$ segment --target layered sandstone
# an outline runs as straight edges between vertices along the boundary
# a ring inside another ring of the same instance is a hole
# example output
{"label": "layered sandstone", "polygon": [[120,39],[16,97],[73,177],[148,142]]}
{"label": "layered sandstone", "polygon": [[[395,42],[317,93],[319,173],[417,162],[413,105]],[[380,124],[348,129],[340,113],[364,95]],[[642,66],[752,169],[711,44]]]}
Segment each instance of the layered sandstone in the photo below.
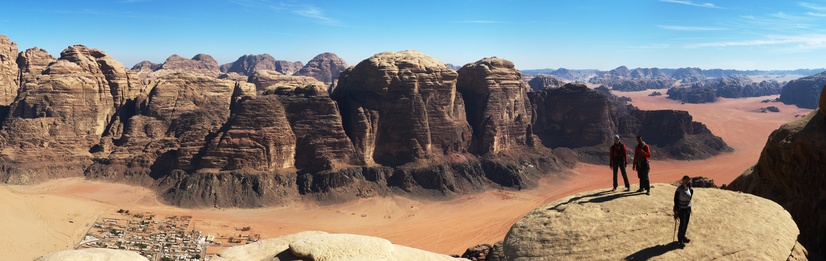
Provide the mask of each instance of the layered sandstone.
{"label": "layered sandstone", "polygon": [[522,149],[532,147],[534,139],[532,132],[531,117],[531,105],[527,95],[528,85],[522,80],[521,73],[515,69],[512,62],[501,58],[492,57],[483,59],[466,65],[459,70],[456,88],[460,93],[465,102],[468,122],[473,130],[473,138],[470,151],[477,154],[497,154],[505,151]]}
{"label": "layered sandstone", "polygon": [[111,57],[101,51],[76,44],[64,50],[58,60],[50,65],[32,82],[26,82],[22,87],[16,100],[10,107],[10,113],[0,132],[4,146],[7,150],[3,158],[6,166],[4,181],[12,183],[27,183],[49,177],[71,176],[81,174],[84,165],[90,158],[89,149],[99,143],[112,118],[117,112],[116,106],[122,92],[128,92],[131,83],[122,65]]}
{"label": "layered sandstone", "polygon": [[329,86],[334,84],[339,78],[339,74],[349,67],[346,62],[333,53],[326,52],[316,56],[308,62],[305,66],[294,74],[298,76],[308,76],[316,79],[324,83]]}
{"label": "layered sandstone", "polygon": [[528,81],[529,87],[530,85],[531,90],[535,91],[539,91],[547,89],[557,88],[563,86],[565,83],[549,75],[539,74],[541,75],[537,75]]}
{"label": "layered sandstone", "polygon": [[301,86],[312,85],[320,82],[314,78],[307,76],[290,76],[274,71],[264,70],[260,70],[253,73],[249,78],[249,82],[255,85],[256,89],[256,92],[260,94],[266,91],[273,91],[280,86]]}
{"label": "layered sandstone", "polygon": [[728,189],[750,193],[773,200],[790,212],[801,232],[800,241],[808,250],[826,257],[826,218],[826,203],[826,167],[823,163],[826,158],[826,150],[823,149],[826,144],[826,117],[822,97],[820,108],[804,117],[785,124],[771,134],[764,148],[756,165],[729,184]]}
{"label": "layered sandstone", "polygon": [[541,140],[544,145],[551,148],[562,147],[574,148],[604,144],[615,134],[617,129],[616,124],[612,119],[611,104],[607,97],[581,84],[567,84],[560,88],[531,93],[531,102],[535,108],[533,123],[534,132]]}
{"label": "layered sandstone", "polygon": [[678,248],[674,237],[675,220],[671,217],[675,187],[667,184],[654,184],[650,196],[639,193],[618,193],[605,190],[585,192],[560,199],[531,211],[513,225],[504,240],[504,252],[509,260],[643,260],[656,259],[667,260],[680,259],[699,260],[722,259],[753,260],[799,260],[802,250],[796,240],[800,232],[788,212],[774,202],[752,195],[708,188],[694,188],[693,208],[686,236],[692,240],[684,249]]}
{"label": "layered sandstone", "polygon": [[332,96],[340,106],[344,128],[353,143],[361,161],[371,164],[375,163],[394,166],[430,158],[438,158],[455,153],[466,152],[471,138],[471,130],[466,120],[464,104],[460,94],[456,89],[457,73],[438,60],[415,51],[379,53],[344,72]]}
{"label": "layered sandstone", "polygon": [[[221,74],[220,67],[216,60],[208,54],[198,54],[191,59],[184,58],[176,54],[174,54],[169,57],[159,66],[151,64],[152,63],[147,64],[143,62],[135,65],[133,69],[138,68],[139,76],[143,79],[153,79],[176,73],[194,73],[201,74],[212,77],[216,77]],[[151,69],[157,67],[157,69],[151,70],[147,70],[147,68]]]}
{"label": "layered sandstone", "polygon": [[244,55],[240,57],[234,62],[222,65],[220,68],[221,72],[228,73],[237,73],[241,75],[249,76],[253,75],[256,71],[260,71],[264,70],[275,71],[285,75],[291,75],[303,67],[302,62],[292,62],[280,60],[277,60],[269,54],[261,54],[257,55]]}
{"label": "layered sandstone", "polygon": [[19,69],[17,64],[18,54],[18,48],[16,44],[3,35],[0,35],[0,106],[9,106],[17,95],[17,90],[19,87]]}

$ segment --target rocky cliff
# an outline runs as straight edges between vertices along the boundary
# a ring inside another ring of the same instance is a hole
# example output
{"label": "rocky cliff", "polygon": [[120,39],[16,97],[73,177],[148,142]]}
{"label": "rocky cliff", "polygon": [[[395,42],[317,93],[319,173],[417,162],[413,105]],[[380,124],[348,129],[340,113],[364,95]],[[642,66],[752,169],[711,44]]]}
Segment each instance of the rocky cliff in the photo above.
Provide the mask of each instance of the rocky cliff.
{"label": "rocky cliff", "polygon": [[819,108],[806,116],[783,125],[770,135],[756,165],[729,184],[728,189],[750,193],[773,200],[790,212],[801,232],[800,241],[807,249],[822,256],[826,256],[826,202],[826,150],[823,149],[826,144],[826,106],[822,95]]}
{"label": "rocky cliff", "polygon": [[0,106],[7,106],[11,104],[17,95],[17,90],[20,84],[19,73],[19,69],[17,64],[18,54],[18,48],[15,42],[11,42],[5,35],[0,35]]}
{"label": "rocky cliff", "polygon": [[536,91],[541,91],[547,89],[557,88],[563,86],[565,83],[549,75],[540,74],[542,75],[537,75],[528,81],[531,90]]}
{"label": "rocky cliff", "polygon": [[774,202],[751,195],[710,188],[695,188],[691,218],[686,235],[692,240],[682,250],[675,245],[674,221],[671,215],[675,187],[667,184],[654,184],[650,196],[639,193],[617,193],[606,190],[590,191],[560,199],[531,211],[513,225],[504,240],[504,253],[508,260],[667,260],[680,259],[699,260],[722,259],[751,260],[806,260],[805,250],[796,240],[800,232],[788,212]]}
{"label": "rocky cliff", "polygon": [[822,92],[822,88],[826,83],[826,72],[822,72],[820,73],[791,81],[784,86],[780,94],[780,101],[786,104],[794,104],[801,108],[815,109],[818,105],[818,98]]}
{"label": "rocky cliff", "polygon": [[308,76],[316,79],[324,83],[329,86],[333,85],[339,78],[339,76],[348,66],[346,62],[333,53],[326,52],[328,53],[323,53],[316,56],[312,59],[303,67],[294,74],[298,76]]}
{"label": "rocky cliff", "polygon": [[559,89],[530,93],[531,102],[536,110],[533,121],[534,132],[545,146],[552,148],[564,147],[573,148],[580,153],[580,160],[600,164],[608,163],[607,154],[612,135],[619,134],[629,149],[636,145],[635,137],[640,134],[652,148],[654,158],[695,159],[707,158],[731,150],[722,139],[714,135],[701,123],[693,121],[691,115],[684,111],[667,110],[651,111],[643,111],[627,104],[622,98],[592,90],[584,85],[568,84]]}
{"label": "rocky cliff", "polygon": [[694,83],[689,87],[680,87],[670,88],[667,93],[669,99],[678,100],[689,103],[700,103],[715,102],[717,97],[730,98],[756,97],[780,94],[782,86],[782,84],[773,80],[762,81],[758,83],[754,82],[748,77],[744,75],[730,75],[725,77],[705,80],[701,82]]}
{"label": "rocky cliff", "polygon": [[638,68],[631,70],[624,66],[622,66],[605,73],[600,76],[589,79],[589,83],[611,86],[613,90],[620,91],[640,91],[650,89],[658,89],[669,88],[676,82],[664,72],[657,68]]}
{"label": "rocky cliff", "polygon": [[237,73],[241,75],[249,76],[253,75],[256,71],[266,70],[278,72],[285,75],[291,75],[302,67],[301,62],[293,62],[278,60],[268,54],[261,54],[257,55],[244,55],[240,57],[234,62],[222,65],[220,67],[221,72],[228,73]]}
{"label": "rocky cliff", "polygon": [[133,69],[141,79],[153,79],[176,73],[197,73],[212,77],[216,77],[221,74],[220,67],[216,60],[208,54],[198,54],[191,59],[184,58],[176,54],[173,54],[160,65],[153,64],[150,62],[146,61],[136,64]]}

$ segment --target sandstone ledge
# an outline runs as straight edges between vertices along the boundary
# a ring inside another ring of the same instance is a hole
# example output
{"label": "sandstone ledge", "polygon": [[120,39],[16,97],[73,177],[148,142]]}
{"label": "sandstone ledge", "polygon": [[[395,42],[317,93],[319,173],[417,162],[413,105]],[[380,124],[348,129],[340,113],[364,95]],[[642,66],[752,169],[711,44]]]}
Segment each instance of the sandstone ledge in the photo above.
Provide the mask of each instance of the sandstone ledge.
{"label": "sandstone ledge", "polygon": [[509,260],[634,260],[657,259],[672,260],[676,259],[693,260],[725,259],[740,260],[774,260],[799,259],[801,251],[796,241],[799,232],[789,213],[772,201],[751,195],[716,189],[696,188],[692,215],[687,235],[692,241],[683,249],[676,248],[674,232],[675,223],[671,215],[675,186],[666,184],[654,184],[651,195],[628,192],[612,192],[607,189],[582,193],[558,200],[534,210],[521,219],[511,229],[504,240],[504,251]]}

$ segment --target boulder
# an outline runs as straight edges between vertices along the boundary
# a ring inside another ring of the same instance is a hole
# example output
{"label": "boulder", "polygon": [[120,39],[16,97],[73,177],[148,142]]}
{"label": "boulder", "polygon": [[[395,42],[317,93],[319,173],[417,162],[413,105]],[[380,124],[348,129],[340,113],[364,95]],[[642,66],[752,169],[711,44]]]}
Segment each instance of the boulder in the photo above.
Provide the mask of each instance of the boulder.
{"label": "boulder", "polygon": [[756,165],[745,172],[729,184],[728,189],[749,193],[773,200],[790,212],[801,232],[800,241],[808,250],[822,256],[826,256],[826,200],[826,150],[823,149],[826,144],[826,116],[821,112],[814,111],[806,116],[785,124],[770,135]]}
{"label": "boulder", "polygon": [[527,95],[528,85],[521,79],[521,73],[514,66],[512,62],[501,58],[492,57],[483,59],[476,62],[467,64],[460,69],[456,87],[464,101],[467,113],[467,119],[473,131],[473,138],[470,151],[477,154],[496,154],[510,150],[518,150],[532,147],[534,139],[531,122],[531,105]]}
{"label": "boulder", "polygon": [[133,251],[92,248],[87,249],[75,250],[68,250],[51,253],[35,259],[35,261],[149,261],[146,257],[142,256],[138,253]]}
{"label": "boulder", "polygon": [[17,64],[18,54],[18,49],[17,44],[4,35],[0,35],[0,106],[9,106],[17,95],[17,90],[19,87],[19,69]]}
{"label": "boulder", "polygon": [[471,138],[471,129],[466,120],[464,104],[460,94],[456,89],[456,81],[458,74],[443,63],[431,57],[415,51],[379,53],[342,73],[332,96],[338,103],[341,111],[344,128],[353,143],[361,161],[371,164],[375,163],[394,166],[426,159],[437,159],[452,153],[461,153],[467,151]]}
{"label": "boulder", "polygon": [[340,75],[348,66],[346,62],[333,53],[326,52],[316,56],[312,59],[302,68],[293,75],[302,76],[308,76],[316,79],[324,83],[329,86],[334,85],[334,81],[338,80]]}
{"label": "boulder", "polygon": [[393,244],[385,239],[367,236],[347,234],[332,234],[316,231],[307,231],[271,239],[264,240],[244,246],[232,247],[220,252],[211,260],[220,261],[238,261],[243,260],[248,261],[309,260],[323,261],[328,260],[467,260]]}
{"label": "boulder", "polygon": [[692,213],[686,236],[692,240],[684,249],[678,248],[675,242],[675,221],[672,217],[673,196],[676,187],[666,184],[654,184],[651,195],[627,192],[623,193],[600,190],[581,193],[557,200],[532,211],[515,223],[506,236],[504,242],[504,251],[509,260],[639,260],[658,259],[667,260],[678,259],[699,260],[722,259],[753,260],[787,260],[796,251],[797,239],[800,232],[788,212],[774,202],[752,195],[711,188],[695,188]]}

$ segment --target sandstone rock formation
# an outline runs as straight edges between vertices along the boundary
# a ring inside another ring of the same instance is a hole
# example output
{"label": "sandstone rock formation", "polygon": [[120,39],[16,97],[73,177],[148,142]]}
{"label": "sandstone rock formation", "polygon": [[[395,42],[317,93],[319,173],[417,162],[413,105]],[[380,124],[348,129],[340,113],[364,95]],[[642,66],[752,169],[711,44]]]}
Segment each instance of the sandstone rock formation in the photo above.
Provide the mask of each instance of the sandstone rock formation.
{"label": "sandstone rock formation", "polygon": [[456,88],[464,99],[467,113],[467,119],[473,131],[473,140],[470,151],[477,154],[483,154],[488,153],[495,154],[510,150],[516,150],[532,147],[534,140],[531,122],[531,107],[527,94],[528,85],[521,79],[521,73],[515,69],[513,63],[504,59],[493,57],[484,59],[463,66],[458,72],[459,76],[457,80]]}
{"label": "sandstone rock formation", "polygon": [[[221,74],[220,67],[215,59],[209,55],[205,54],[198,54],[191,59],[184,58],[176,54],[174,54],[166,59],[159,67],[151,63],[142,62],[133,66],[133,70],[137,67],[140,79],[153,79],[162,77],[176,73],[194,73],[201,74],[212,77],[216,77]],[[151,71],[146,68],[150,69],[156,67],[158,68]]]}
{"label": "sandstone rock formation", "polygon": [[0,35],[0,106],[9,106],[17,95],[17,90],[19,87],[19,69],[17,64],[18,50],[16,43],[12,42],[4,35]]}
{"label": "sandstone rock formation", "polygon": [[288,76],[275,71],[264,70],[260,70],[253,73],[249,78],[249,82],[255,85],[257,94],[260,94],[266,91],[272,91],[282,86],[302,86],[313,85],[320,82],[312,77],[306,76]]}
{"label": "sandstone rock formation", "polygon": [[146,257],[141,256],[138,252],[122,250],[118,250],[95,248],[89,248],[91,249],[73,250],[68,250],[52,253],[39,257],[34,261],[149,261]]}
{"label": "sandstone rock formation", "polygon": [[563,86],[565,83],[549,75],[539,74],[541,75],[537,75],[528,81],[531,90],[536,91],[540,91],[546,89],[557,88]]}
{"label": "sandstone rock formation", "polygon": [[808,250],[826,257],[826,204],[826,166],[823,162],[826,158],[826,152],[823,148],[826,144],[826,116],[822,107],[804,117],[785,124],[771,134],[764,148],[756,165],[731,182],[728,189],[750,193],[773,200],[790,212],[801,232],[800,241]]}
{"label": "sandstone rock formation", "polygon": [[664,72],[657,68],[637,68],[632,71],[623,65],[604,74],[590,79],[589,82],[595,84],[601,84],[611,86],[613,90],[620,91],[640,91],[648,89],[661,89],[670,87],[676,82]]}
{"label": "sandstone rock formation", "polygon": [[[791,81],[784,86],[780,94],[780,101],[786,104],[794,104],[801,108],[805,108],[814,109],[818,107],[818,99],[821,95],[823,86],[826,85],[826,72],[823,72]],[[819,102],[823,102],[822,98]]]}
{"label": "sandstone rock formation", "polygon": [[670,88],[667,93],[669,99],[678,100],[689,103],[703,103],[716,101],[717,97],[730,98],[755,97],[780,94],[782,86],[781,83],[773,80],[763,81],[758,83],[754,82],[748,77],[744,75],[730,75],[720,78],[708,79],[704,81],[694,83],[689,87],[680,87]]}
{"label": "sandstone rock formation", "polygon": [[774,202],[751,195],[716,189],[696,188],[693,200],[693,209],[687,235],[691,240],[684,249],[679,249],[674,242],[674,221],[672,217],[674,186],[665,184],[654,184],[650,196],[638,193],[616,193],[605,190],[586,192],[563,198],[534,210],[515,223],[504,239],[504,252],[508,260],[610,260],[687,259],[691,260],[726,259],[749,260],[787,260],[793,253],[800,254],[796,240],[800,232],[788,212]]}
{"label": "sandstone rock formation", "polygon": [[503,250],[503,242],[501,241],[493,245],[485,244],[478,245],[467,249],[460,257],[468,259],[472,261],[502,261],[506,260]]}
{"label": "sandstone rock formation", "polygon": [[339,76],[348,66],[346,62],[333,53],[326,52],[318,55],[312,59],[302,68],[293,75],[302,76],[308,76],[316,79],[324,83],[329,86],[334,84],[339,78]]}
{"label": "sandstone rock formation", "polygon": [[456,90],[457,73],[432,57],[413,51],[379,53],[344,72],[332,96],[340,106],[345,130],[352,141],[361,160],[369,165],[374,163],[395,166],[430,158],[438,158],[455,153],[466,152],[471,139],[471,130],[466,120],[464,104],[460,94]]}
{"label": "sandstone rock formation", "polygon": [[679,68],[672,73],[671,77],[676,80],[680,81],[682,84],[686,84],[700,82],[704,81],[706,78],[704,74],[702,69],[698,68]]}
{"label": "sandstone rock formation", "polygon": [[291,75],[303,66],[300,62],[292,62],[277,60],[268,54],[260,54],[258,55],[244,55],[238,58],[235,62],[222,65],[220,68],[221,72],[228,73],[237,73],[242,75],[251,76],[257,71],[264,70],[275,71],[285,75]]}
{"label": "sandstone rock formation", "polygon": [[330,234],[318,231],[306,231],[271,239],[263,240],[243,246],[232,247],[220,252],[211,260],[220,261],[267,261],[290,260],[316,260],[320,261],[327,260],[467,260],[393,244],[385,239],[360,235],[344,234]]}
{"label": "sandstone rock formation", "polygon": [[545,146],[552,148],[564,147],[573,148],[580,153],[580,160],[597,164],[607,163],[607,149],[610,145],[612,136],[619,134],[625,144],[631,148],[636,144],[635,137],[641,134],[655,153],[651,156],[655,158],[696,159],[708,158],[721,152],[732,150],[720,138],[714,135],[702,123],[694,122],[692,117],[687,112],[671,110],[643,111],[626,104],[622,98],[592,90],[584,85],[569,84],[557,89],[528,93],[536,111],[533,118],[534,132]]}

